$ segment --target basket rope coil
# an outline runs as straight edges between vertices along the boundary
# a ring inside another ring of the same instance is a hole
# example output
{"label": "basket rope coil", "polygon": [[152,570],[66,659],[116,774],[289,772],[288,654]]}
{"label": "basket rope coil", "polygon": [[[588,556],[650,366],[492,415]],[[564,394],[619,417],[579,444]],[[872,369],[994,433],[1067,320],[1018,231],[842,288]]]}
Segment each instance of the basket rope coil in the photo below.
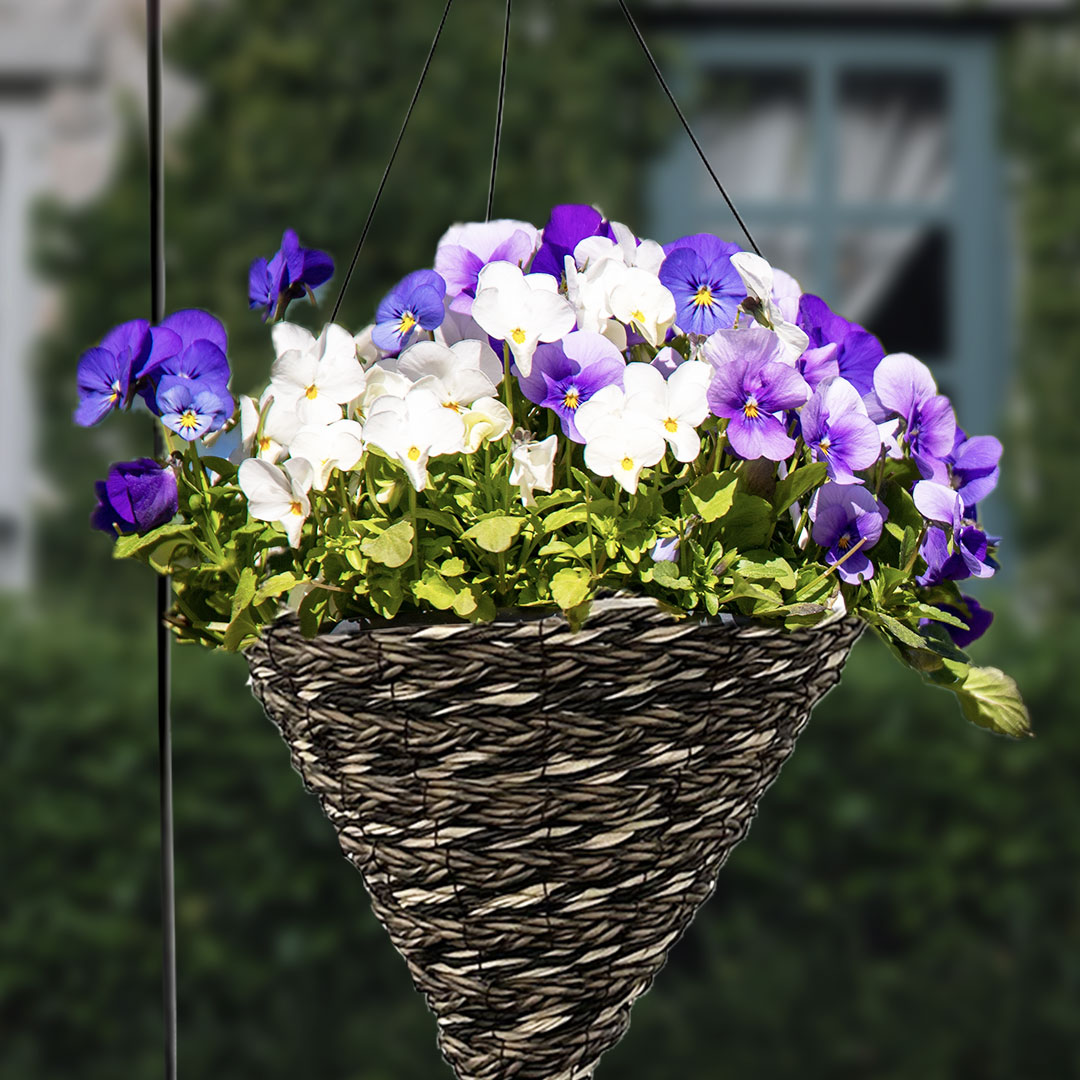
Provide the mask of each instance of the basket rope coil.
{"label": "basket rope coil", "polygon": [[627,1028],[631,1003],[648,988],[672,947],[714,888],[719,869],[749,827],[761,794],[775,778],[817,700],[835,684],[862,625],[844,618],[801,632],[722,621],[676,621],[649,600],[617,598],[596,603],[587,626],[574,634],[560,616],[482,624],[391,624],[306,640],[290,620],[273,625],[248,652],[254,692],[289,745],[294,766],[336,828],[345,855],[362,872],[373,906],[438,1020],[440,1049],[461,1080],[584,1080]]}

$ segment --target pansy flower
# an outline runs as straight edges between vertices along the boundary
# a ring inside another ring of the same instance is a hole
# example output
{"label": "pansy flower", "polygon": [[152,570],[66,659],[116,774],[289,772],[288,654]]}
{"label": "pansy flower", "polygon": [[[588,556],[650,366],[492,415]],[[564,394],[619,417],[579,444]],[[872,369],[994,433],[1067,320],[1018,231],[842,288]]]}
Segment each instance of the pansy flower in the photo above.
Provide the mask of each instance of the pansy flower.
{"label": "pansy flower", "polygon": [[549,275],[559,281],[563,278],[566,255],[572,255],[582,240],[594,236],[602,236],[614,240],[614,233],[600,212],[593,207],[582,204],[563,204],[554,207],[542,232],[540,245],[531,267],[531,272]]}
{"label": "pansy flower", "polygon": [[[191,441],[221,428],[231,414],[218,390],[212,386],[201,388],[182,379],[158,391],[156,403],[163,424],[186,440]],[[227,404],[233,404],[230,397]]]}
{"label": "pansy flower", "polygon": [[854,584],[871,579],[875,568],[866,554],[880,539],[887,510],[864,486],[829,483],[818,489],[810,505],[809,515],[813,523],[812,539],[825,550],[825,561],[830,566],[843,561],[836,571],[846,584]]}
{"label": "pansy flower", "polygon": [[839,484],[853,484],[862,482],[853,474],[874,465],[881,452],[881,440],[877,425],[870,420],[861,397],[853,385],[843,378],[833,378],[820,383],[800,413],[801,434],[815,461],[824,461],[827,465],[829,478]]}
{"label": "pansy flower", "polygon": [[294,412],[302,425],[311,426],[327,425],[343,418],[342,406],[360,395],[365,388],[366,374],[356,357],[355,341],[347,331],[335,324],[328,324],[317,339],[306,329],[284,322],[274,327],[273,339],[278,356],[271,369],[271,389],[278,405]]}
{"label": "pansy flower", "polygon": [[939,394],[933,376],[925,365],[908,354],[892,354],[884,358],[873,373],[873,392],[883,408],[903,421],[905,428],[902,439],[923,476],[944,483],[948,482],[946,459],[954,447],[956,427],[955,417],[949,398]]}
{"label": "pansy flower", "polygon": [[710,234],[698,234],[683,238],[665,247],[666,257],[659,271],[659,280],[674,296],[676,307],[676,323],[684,332],[707,336],[720,329],[733,327],[737,310],[746,293],[741,277],[731,262],[731,255],[740,250],[737,245],[725,242]]}
{"label": "pansy flower", "polygon": [[79,404],[74,415],[75,422],[81,426],[97,425],[111,410],[123,408],[127,403],[133,373],[141,370],[149,357],[151,342],[149,322],[140,319],[123,323],[109,332],[98,346],[85,351],[78,362],[77,377]]}
{"label": "pansy flower", "polygon": [[519,378],[521,390],[527,399],[552,410],[558,415],[564,434],[577,443],[585,442],[574,421],[577,409],[604,387],[621,383],[626,364],[619,350],[605,337],[590,331],[576,331],[566,335],[561,342],[540,346],[536,351],[530,373]]}
{"label": "pansy flower", "polygon": [[865,395],[873,389],[874,372],[884,355],[884,350],[877,338],[857,324],[848,321],[833,312],[823,300],[811,294],[803,294],[799,301],[796,323],[809,337],[809,349],[814,350],[830,345],[836,345],[835,359],[838,367],[838,374],[852,383],[861,394]]}
{"label": "pansy flower", "polygon": [[143,458],[132,461],[121,462],[111,466],[106,480],[96,482],[95,487],[98,503],[91,517],[92,526],[111,535],[147,532],[170,521],[178,511],[178,491],[176,475],[171,467],[161,465],[153,459]]}
{"label": "pansy flower", "polygon": [[520,488],[522,505],[533,506],[537,503],[534,496],[534,490],[550,491],[553,485],[554,463],[558,450],[558,438],[554,434],[541,441],[529,441],[517,442],[512,451],[512,464],[509,483]]}
{"label": "pansy flower", "polygon": [[539,234],[535,227],[526,222],[508,218],[484,223],[478,222],[452,226],[439,241],[436,252],[434,268],[444,278],[451,311],[469,315],[476,295],[479,273],[490,262],[503,261],[523,267],[528,265],[539,242]]}
{"label": "pansy flower", "polygon": [[460,452],[464,449],[465,426],[461,416],[455,411],[445,408],[435,394],[425,388],[413,388],[403,399],[387,395],[376,400],[364,429],[364,436],[368,443],[377,446],[389,457],[397,461],[405,470],[415,490],[422,491],[428,482],[428,461],[433,456]]}
{"label": "pansy flower", "polygon": [[142,385],[139,391],[153,412],[161,416],[164,406],[157,400],[159,393],[177,385],[186,385],[196,393],[210,390],[217,395],[226,416],[231,416],[235,406],[228,390],[230,371],[226,354],[227,336],[223,325],[213,316],[203,310],[187,309],[172,314],[151,330],[152,343],[149,357],[137,376]]}
{"label": "pansy flower", "polygon": [[444,298],[446,294],[446,283],[441,275],[432,270],[418,270],[406,276],[385,296],[378,306],[372,340],[382,351],[396,353],[407,346],[417,329],[432,330],[441,324],[445,316]]}
{"label": "pansy flower", "polygon": [[[982,607],[973,597],[962,594],[963,609],[951,604],[939,603],[935,606],[963,621],[968,629],[963,629],[947,623],[938,625],[942,625],[956,646],[961,649],[965,649],[984,635],[993,621],[993,613]],[[920,626],[931,625],[932,619],[920,619]]]}
{"label": "pansy flower", "polygon": [[921,481],[915,485],[912,494],[916,507],[925,519],[946,527],[928,529],[920,553],[927,565],[927,570],[917,581],[923,586],[946,580],[963,580],[969,577],[991,577],[997,570],[990,557],[991,540],[979,526],[965,517],[964,503],[960,494],[948,486],[930,481]]}
{"label": "pansy flower", "polygon": [[289,302],[306,294],[329,279],[334,272],[334,263],[329,255],[319,250],[301,248],[296,231],[287,228],[283,235],[280,248],[270,259],[256,258],[251,264],[249,272],[249,305],[251,309],[263,308],[263,322],[272,316],[283,313]]}
{"label": "pansy flower", "polygon": [[[773,268],[765,259],[753,252],[739,251],[731,256],[731,262],[741,277],[746,291],[746,297],[742,304],[743,310],[749,311],[757,321],[774,330],[784,343],[787,353],[785,360],[795,362],[807,349],[809,342],[808,335],[794,323],[785,317],[784,309],[775,297],[774,284],[776,273]],[[784,288],[799,287],[787,274]],[[791,308],[790,297],[786,306]]]}
{"label": "pansy flower", "polygon": [[952,452],[946,457],[951,485],[959,494],[964,504],[965,511],[969,512],[996,488],[1000,473],[999,464],[1003,449],[999,440],[992,436],[979,436],[969,437],[958,426]]}
{"label": "pansy flower", "polygon": [[239,466],[237,481],[248,501],[248,512],[253,519],[277,523],[285,530],[290,547],[299,547],[304,522],[311,512],[309,494],[314,476],[311,464],[303,457],[287,459],[282,468],[259,458],[249,458]]}

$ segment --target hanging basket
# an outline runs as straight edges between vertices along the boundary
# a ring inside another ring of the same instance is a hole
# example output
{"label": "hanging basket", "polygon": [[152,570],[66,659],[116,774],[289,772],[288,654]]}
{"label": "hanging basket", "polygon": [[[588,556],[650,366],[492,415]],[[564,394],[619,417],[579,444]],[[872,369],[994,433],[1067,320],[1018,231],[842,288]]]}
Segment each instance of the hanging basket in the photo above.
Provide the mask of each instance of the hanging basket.
{"label": "hanging basket", "polygon": [[590,1076],[598,1060],[625,1033],[633,1001],[647,990],[670,950],[714,888],[719,869],[749,827],[761,795],[777,775],[815,704],[835,683],[862,625],[844,618],[798,632],[726,621],[674,620],[646,598],[597,602],[585,629],[573,633],[560,615],[472,624],[387,624],[306,640],[293,620],[276,623],[248,652],[254,692],[290,746],[293,764],[335,827],[345,855],[362,874],[374,907],[438,1021],[440,1049],[460,1080],[579,1080]]}

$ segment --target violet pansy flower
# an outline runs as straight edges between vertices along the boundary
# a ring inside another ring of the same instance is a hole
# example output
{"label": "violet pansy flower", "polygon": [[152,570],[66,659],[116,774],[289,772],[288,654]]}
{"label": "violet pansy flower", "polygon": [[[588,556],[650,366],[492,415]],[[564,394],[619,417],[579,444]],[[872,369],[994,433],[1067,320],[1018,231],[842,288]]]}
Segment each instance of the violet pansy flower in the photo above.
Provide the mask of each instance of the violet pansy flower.
{"label": "violet pansy flower", "polygon": [[221,428],[232,413],[234,407],[231,397],[225,396],[214,386],[201,387],[197,384],[181,380],[159,390],[155,400],[163,424],[186,440],[191,441]]}
{"label": "violet pansy flower", "polygon": [[965,518],[964,502],[959,493],[948,486],[930,481],[921,481],[915,485],[912,493],[916,508],[926,519],[946,526],[953,538],[950,545],[945,529],[929,528],[920,551],[927,564],[927,572],[918,580],[921,585],[933,584],[943,580],[962,580],[968,577],[991,577],[997,569],[989,559],[990,540],[982,529]]}
{"label": "violet pansy flower", "polygon": [[796,323],[809,336],[809,349],[814,350],[832,344],[837,346],[835,356],[839,374],[853,384],[860,393],[865,395],[873,389],[874,372],[884,356],[884,351],[879,340],[859,325],[848,321],[833,312],[823,300],[811,294],[803,294],[799,301]]}
{"label": "violet pansy flower", "polygon": [[[717,366],[707,396],[712,414],[728,419],[727,440],[732,450],[744,459],[753,460],[760,458],[781,461],[794,454],[795,442],[788,434],[783,422],[773,414],[802,406],[809,396],[809,387],[793,368],[776,360],[737,356]],[[753,331],[739,331],[748,335]]]}
{"label": "violet pansy flower", "polygon": [[441,275],[432,270],[418,270],[406,276],[385,296],[378,306],[372,340],[383,351],[396,354],[407,345],[417,329],[432,330],[441,325],[445,316],[444,298],[446,294],[446,283]]}
{"label": "violet pansy flower", "polygon": [[529,223],[509,218],[483,223],[478,222],[452,226],[441,238],[436,251],[434,268],[444,278],[450,310],[469,316],[476,294],[479,274],[486,264],[497,261],[509,262],[522,267],[527,266],[539,242],[539,232]]}
{"label": "violet pansy flower", "polygon": [[97,425],[111,410],[123,408],[127,403],[133,374],[141,369],[149,357],[151,344],[149,322],[140,319],[121,324],[110,331],[98,346],[85,351],[80,358],[77,371],[79,403],[74,415],[75,422],[81,426]]}
{"label": "violet pansy flower", "polygon": [[574,442],[586,442],[575,424],[575,412],[604,386],[621,385],[626,364],[619,350],[603,335],[590,331],[572,331],[559,342],[539,345],[533,355],[531,371],[528,376],[518,378],[523,395],[529,400],[552,410],[559,416],[563,432]]}
{"label": "violet pansy flower", "polygon": [[263,308],[263,321],[282,313],[290,300],[297,299],[328,280],[334,272],[334,263],[329,255],[319,250],[302,248],[295,230],[287,229],[283,235],[280,248],[269,260],[261,257],[252,261],[249,272],[249,304],[251,309]]}
{"label": "violet pansy flower", "polygon": [[880,539],[887,510],[864,486],[829,483],[818,489],[810,505],[809,514],[813,523],[812,539],[825,550],[825,561],[829,566],[844,560],[836,570],[841,580],[848,584],[856,584],[870,579],[874,573],[874,566],[866,554]]}
{"label": "violet pansy flower", "polygon": [[683,238],[664,248],[667,255],[659,271],[659,280],[674,296],[676,304],[676,323],[684,332],[707,336],[718,330],[732,327],[740,304],[747,294],[744,284],[730,257],[740,250],[738,245],[725,242],[710,234],[699,234]]}
{"label": "violet pansy flower", "polygon": [[1003,449],[999,440],[992,436],[979,436],[969,437],[958,426],[952,451],[946,458],[952,486],[962,499],[966,513],[970,513],[976,505],[992,493],[997,485],[1000,471],[999,464]]}
{"label": "violet pansy flower", "polygon": [[[947,624],[934,624],[943,625],[956,647],[964,649],[983,636],[993,621],[993,613],[982,607],[972,596],[961,595],[965,610],[952,605],[940,603],[936,606],[960,619],[968,625],[966,630]],[[931,625],[932,620],[922,619],[919,626]]]}
{"label": "violet pansy flower", "polygon": [[820,383],[800,413],[801,434],[815,461],[826,462],[829,478],[840,485],[861,483],[854,473],[873,466],[881,452],[881,441],[877,426],[869,418],[859,393],[853,385],[843,378],[833,378]]}
{"label": "violet pansy flower", "polygon": [[923,476],[944,483],[949,480],[945,460],[952,451],[955,439],[956,423],[954,412],[948,398],[939,394],[932,375],[927,367],[909,354],[891,354],[883,359],[874,372],[873,386],[878,402],[890,413],[903,421],[905,428],[902,439]]}
{"label": "violet pansy flower", "polygon": [[170,521],[178,509],[178,493],[176,476],[174,470],[147,457],[131,461],[117,463],[111,466],[106,480],[96,482],[95,487],[98,503],[91,517],[92,526],[113,536],[130,533],[144,533]]}
{"label": "violet pansy flower", "polygon": [[561,282],[563,276],[566,256],[573,254],[578,244],[584,239],[595,236],[602,236],[612,240],[616,239],[614,232],[599,211],[585,204],[563,204],[554,207],[540,237],[541,242],[531,267],[531,273],[546,273]]}

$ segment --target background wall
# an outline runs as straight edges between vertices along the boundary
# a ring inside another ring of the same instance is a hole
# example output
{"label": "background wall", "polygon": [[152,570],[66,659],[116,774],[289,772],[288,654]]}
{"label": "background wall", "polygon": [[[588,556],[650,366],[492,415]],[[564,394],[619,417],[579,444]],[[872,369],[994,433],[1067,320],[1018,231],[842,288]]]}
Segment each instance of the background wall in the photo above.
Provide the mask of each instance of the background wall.
{"label": "background wall", "polygon": [[[1080,1074],[1080,813],[1075,550],[1080,539],[1072,473],[1080,348],[1080,15],[1047,27],[1022,23],[997,30],[994,73],[1006,200],[987,226],[1013,235],[1001,254],[1001,297],[977,296],[959,320],[993,320],[1002,302],[1014,311],[1012,361],[966,377],[993,380],[1008,450],[1000,511],[1009,521],[1011,570],[979,593],[999,618],[977,655],[1014,673],[1030,702],[1039,738],[1017,745],[965,726],[948,697],[917,684],[869,638],[858,645],[843,686],[824,701],[753,830],[655,987],[636,1007],[630,1035],[600,1068],[600,1077],[920,1080],[1054,1078]],[[147,310],[145,150],[140,137],[139,3],[43,6],[6,0],[0,21],[0,110],[22,110],[34,179],[20,181],[27,209],[4,223],[0,448],[4,463],[0,507],[10,507],[31,558],[0,601],[0,1076],[14,1080],[152,1078],[161,1075],[152,583],[140,568],[112,562],[106,541],[86,528],[94,481],[113,459],[149,448],[149,422],[136,415],[88,432],[70,427],[76,357],[111,325]],[[288,766],[287,751],[246,691],[242,658],[176,650],[175,696],[181,1067],[184,1076],[406,1080],[450,1075],[434,1050],[434,1026],[317,808]],[[265,377],[269,340],[243,295],[248,261],[273,250],[285,224],[344,263],[351,253],[440,9],[439,0],[325,5],[219,0],[175,5],[169,39],[168,307],[206,306],[227,319],[240,390]],[[655,183],[681,146],[664,102],[610,4],[518,2],[496,212],[542,222],[553,201],[591,200],[647,233],[657,215]],[[389,282],[427,262],[446,223],[483,214],[502,10],[489,0],[459,0],[342,314],[344,324],[360,327]],[[677,20],[648,29],[699,116],[718,104]],[[51,67],[27,65],[14,32],[48,15]],[[11,193],[12,143],[0,125],[0,200]],[[958,29],[938,20],[914,29],[942,42]],[[38,341],[32,352],[16,353],[7,334]]]}

